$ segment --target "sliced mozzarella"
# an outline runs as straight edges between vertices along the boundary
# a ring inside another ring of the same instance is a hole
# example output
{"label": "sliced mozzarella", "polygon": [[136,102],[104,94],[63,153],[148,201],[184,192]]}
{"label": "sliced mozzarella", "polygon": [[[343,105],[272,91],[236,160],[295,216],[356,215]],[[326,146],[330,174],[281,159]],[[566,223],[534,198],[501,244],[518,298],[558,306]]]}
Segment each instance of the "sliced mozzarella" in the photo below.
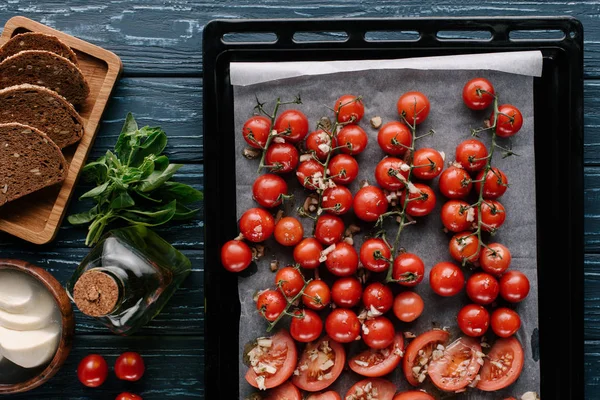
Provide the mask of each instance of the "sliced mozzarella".
{"label": "sliced mozzarella", "polygon": [[56,323],[48,326],[42,329],[23,332],[0,327],[0,353],[6,358],[16,364],[24,368],[32,368],[40,366],[49,362],[54,356],[58,347],[60,336],[60,326]]}
{"label": "sliced mozzarella", "polygon": [[10,313],[0,309],[0,326],[5,328],[20,331],[24,331],[40,329],[49,324],[56,308],[56,304],[54,298],[45,290],[41,290],[34,296],[34,300],[27,312],[19,313]]}
{"label": "sliced mozzarella", "polygon": [[24,312],[31,308],[35,295],[35,289],[32,281],[26,276],[23,273],[9,270],[2,270],[0,273],[0,310],[11,313],[19,313]]}

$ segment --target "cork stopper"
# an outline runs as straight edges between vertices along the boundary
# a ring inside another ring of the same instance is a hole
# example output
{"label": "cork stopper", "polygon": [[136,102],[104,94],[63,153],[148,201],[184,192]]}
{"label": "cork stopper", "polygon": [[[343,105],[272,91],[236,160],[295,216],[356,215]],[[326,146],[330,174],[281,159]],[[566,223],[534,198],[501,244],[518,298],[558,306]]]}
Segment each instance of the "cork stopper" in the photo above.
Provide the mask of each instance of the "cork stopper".
{"label": "cork stopper", "polygon": [[89,270],[80,276],[75,285],[73,291],[73,298],[75,303],[81,312],[89,316],[96,317],[105,316],[113,311],[119,299],[119,288],[117,283],[114,278],[105,272],[93,270]]}

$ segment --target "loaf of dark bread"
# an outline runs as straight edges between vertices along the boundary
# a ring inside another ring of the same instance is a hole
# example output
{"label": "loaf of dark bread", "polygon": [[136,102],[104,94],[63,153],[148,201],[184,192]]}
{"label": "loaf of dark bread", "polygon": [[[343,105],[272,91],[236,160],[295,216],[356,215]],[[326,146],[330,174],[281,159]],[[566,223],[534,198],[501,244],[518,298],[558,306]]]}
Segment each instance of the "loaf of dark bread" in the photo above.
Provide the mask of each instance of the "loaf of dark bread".
{"label": "loaf of dark bread", "polygon": [[55,92],[43,87],[35,85],[23,84],[21,85],[13,86],[0,90],[0,123],[16,122],[34,127],[47,134],[58,147],[64,148],[80,140],[84,132],[84,125],[82,119],[71,104]]}
{"label": "loaf of dark bread", "polygon": [[68,165],[60,149],[43,133],[37,129],[29,126],[17,123],[0,124],[0,206],[38,190],[63,181],[67,175]]}
{"label": "loaf of dark bread", "polygon": [[0,89],[19,84],[32,84],[46,87],[56,92],[75,105],[82,104],[89,94],[89,87],[82,73],[77,66],[65,58],[48,51],[32,50],[26,50],[9,57],[0,63]]}
{"label": "loaf of dark bread", "polygon": [[13,37],[0,48],[0,62],[13,55],[25,50],[43,50],[52,52],[68,59],[73,63],[77,65],[78,63],[77,56],[70,47],[54,36],[37,32],[26,32]]}

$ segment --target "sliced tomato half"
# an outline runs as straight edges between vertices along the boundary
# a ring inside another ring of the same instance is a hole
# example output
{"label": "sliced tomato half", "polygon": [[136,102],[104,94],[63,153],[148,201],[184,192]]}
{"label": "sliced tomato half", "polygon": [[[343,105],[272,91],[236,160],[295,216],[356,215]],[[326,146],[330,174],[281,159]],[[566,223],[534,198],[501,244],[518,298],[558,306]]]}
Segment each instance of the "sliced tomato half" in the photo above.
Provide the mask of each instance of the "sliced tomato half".
{"label": "sliced tomato half", "polygon": [[520,375],[523,367],[524,359],[524,353],[520,343],[514,336],[507,338],[501,338],[496,341],[484,361],[484,364],[480,372],[480,380],[477,386],[480,390],[487,391],[494,391],[502,389],[515,382]]}
{"label": "sliced tomato half", "polygon": [[302,395],[299,389],[292,384],[292,383],[288,381],[277,387],[270,390],[264,400],[302,400]]}
{"label": "sliced tomato half", "polygon": [[372,349],[368,349],[352,357],[348,364],[353,371],[361,375],[368,377],[380,377],[390,373],[398,366],[402,358],[403,353],[404,341],[402,333],[396,333],[393,344],[386,348],[378,350]]}
{"label": "sliced tomato half", "polygon": [[297,356],[297,352],[294,340],[286,330],[281,330],[271,337],[257,339],[257,345],[247,354],[250,361],[250,366],[245,376],[249,384],[262,390],[273,388],[280,385],[291,377],[296,367]]}
{"label": "sliced tomato half", "polygon": [[313,394],[309,395],[306,400],[342,400],[340,396],[337,392],[333,391],[322,392],[324,393]]}
{"label": "sliced tomato half", "polygon": [[346,400],[369,400],[373,399],[382,400],[392,400],[396,391],[396,388],[394,384],[386,380],[378,378],[369,378],[358,382],[351,387],[344,398]]}
{"label": "sliced tomato half", "polygon": [[416,391],[409,391],[400,393],[396,395],[393,399],[394,400],[435,400],[435,398],[427,393],[422,391],[414,390]]}
{"label": "sliced tomato half", "polygon": [[[447,331],[434,329],[426,332],[418,336],[410,342],[406,349],[403,361],[403,371],[408,382],[413,386],[417,386],[423,381],[425,376],[422,372],[422,368],[429,363],[433,350],[435,350],[438,344],[444,345],[448,342],[450,335]],[[418,372],[416,368],[419,368]]]}
{"label": "sliced tomato half", "polygon": [[461,337],[446,347],[443,351],[437,349],[433,354],[433,358],[428,367],[428,374],[435,386],[444,391],[455,391],[464,388],[474,381],[483,363],[481,345],[477,339],[470,337]]}
{"label": "sliced tomato half", "polygon": [[308,344],[305,349],[298,363],[297,370],[292,379],[292,382],[301,389],[311,392],[320,391],[325,389],[331,385],[340,375],[344,367],[346,359],[345,351],[342,345],[326,336],[319,340]]}

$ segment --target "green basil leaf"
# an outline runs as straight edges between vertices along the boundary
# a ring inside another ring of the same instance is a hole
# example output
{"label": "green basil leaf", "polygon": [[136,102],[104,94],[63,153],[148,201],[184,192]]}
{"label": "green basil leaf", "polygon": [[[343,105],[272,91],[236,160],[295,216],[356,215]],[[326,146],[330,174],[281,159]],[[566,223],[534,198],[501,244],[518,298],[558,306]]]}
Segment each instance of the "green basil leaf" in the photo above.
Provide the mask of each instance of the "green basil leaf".
{"label": "green basil leaf", "polygon": [[99,196],[107,191],[108,187],[109,187],[110,181],[107,181],[101,185],[98,186],[83,194],[79,199],[92,198]]}
{"label": "green basil leaf", "polygon": [[159,187],[157,191],[162,198],[166,200],[171,200],[175,199],[178,203],[187,204],[198,202],[203,200],[203,194],[201,191],[197,190],[190,186],[182,183],[176,182],[166,182],[161,186]]}
{"label": "green basil leaf", "polygon": [[108,171],[108,167],[106,164],[106,157],[100,157],[97,161],[89,163],[82,168],[82,177],[85,181],[92,182],[96,182],[99,184],[103,182],[107,179]]}
{"label": "green basil leaf", "polygon": [[160,155],[166,147],[167,141],[166,133],[160,128],[145,127],[140,130],[140,134],[143,139],[136,149],[131,160],[130,165],[134,166],[138,166],[143,162],[146,157],[151,155],[156,157]]}
{"label": "green basil leaf", "polygon": [[199,210],[200,209],[191,209],[182,204],[178,202],[176,206],[176,211],[173,217],[173,220],[186,220],[192,218],[196,215]]}
{"label": "green basil leaf", "polygon": [[168,167],[169,163],[169,158],[163,155],[154,159],[155,169],[158,170],[164,170]]}
{"label": "green basil leaf", "polygon": [[95,219],[98,215],[98,208],[99,207],[95,206],[89,210],[85,212],[80,213],[71,215],[68,216],[68,221],[73,225],[80,225],[89,223]]}
{"label": "green basil leaf", "polygon": [[129,160],[137,142],[135,134],[138,130],[138,126],[132,114],[133,113],[128,113],[126,117],[125,122],[115,146],[115,150],[118,155],[121,162],[127,164],[128,159]]}
{"label": "green basil leaf", "polygon": [[155,169],[155,157],[154,155],[150,155],[145,157],[143,162],[142,163],[139,168],[141,174],[140,179],[144,179],[148,177]]}
{"label": "green basil leaf", "polygon": [[134,199],[130,196],[128,192],[124,191],[126,192],[122,192],[116,197],[111,201],[110,206],[113,209],[123,209],[131,207],[135,205],[135,203]]}
{"label": "green basil leaf", "polygon": [[147,226],[155,226],[164,224],[171,220],[175,214],[176,210],[176,202],[172,200],[172,202],[156,210],[152,211],[128,210],[117,215],[118,217],[132,223]]}
{"label": "green basil leaf", "polygon": [[176,172],[179,169],[184,166],[181,164],[169,164],[165,170],[156,170],[141,183],[138,187],[139,190],[143,192],[150,192],[158,188],[172,177]]}
{"label": "green basil leaf", "polygon": [[134,191],[135,194],[145,200],[155,203],[161,203],[164,201],[161,199],[156,199],[152,197],[151,198],[152,193],[144,193],[135,188]]}

